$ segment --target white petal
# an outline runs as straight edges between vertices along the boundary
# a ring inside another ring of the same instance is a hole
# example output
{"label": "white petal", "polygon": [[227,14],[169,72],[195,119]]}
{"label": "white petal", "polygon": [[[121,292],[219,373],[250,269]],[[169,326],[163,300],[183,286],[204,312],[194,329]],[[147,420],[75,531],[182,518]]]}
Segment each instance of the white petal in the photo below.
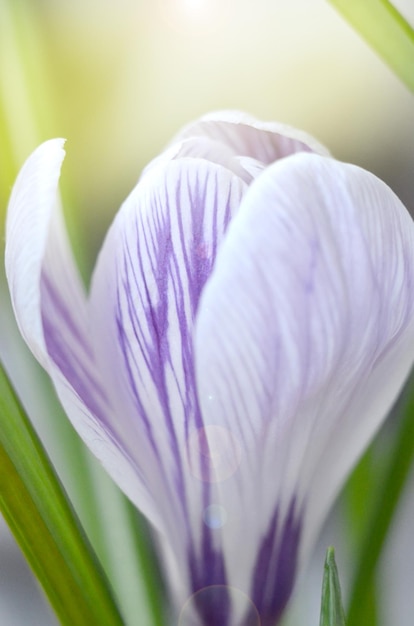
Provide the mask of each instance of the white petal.
{"label": "white petal", "polygon": [[[238,472],[222,485],[222,499],[235,523],[229,526],[225,539],[229,557],[226,563],[231,580],[242,581],[242,570],[259,572],[256,554],[266,548],[272,553],[275,581],[284,528],[291,540],[297,530],[301,536],[300,551],[303,557],[346,475],[380,425],[405,380],[414,358],[414,227],[410,216],[391,190],[372,175],[356,167],[315,155],[299,154],[277,162],[252,183],[222,245],[212,276],[203,293],[196,328],[196,368],[200,402],[206,424],[221,424],[237,439],[243,452]],[[267,596],[253,597],[254,602],[270,603],[273,582],[267,574]],[[280,521],[271,545],[268,532],[275,513]],[[241,536],[250,538],[243,545],[242,556],[237,546]],[[246,511],[245,515],[237,519],[237,511]]]}
{"label": "white petal", "polygon": [[[249,184],[259,170],[263,169],[262,165],[254,159],[242,159],[232,148],[221,141],[204,136],[187,138],[172,145],[150,162],[141,175],[141,179],[156,167],[163,167],[169,160],[186,159],[203,159],[221,166],[240,177],[244,181]],[[245,167],[244,161],[246,161],[247,167]]]}
{"label": "white petal", "polygon": [[324,155],[329,155],[328,150],[307,133],[284,124],[273,122],[262,122],[245,113],[237,111],[219,111],[208,115],[188,125],[178,133],[171,143],[173,145],[186,139],[207,137],[211,140],[224,144],[240,157],[251,157],[265,164],[269,164],[279,159],[297,152],[314,152]]}
{"label": "white petal", "polygon": [[275,122],[262,122],[245,113],[234,111],[220,111],[203,117],[183,128],[174,138],[165,150],[144,169],[141,179],[156,167],[165,165],[168,161],[187,158],[204,159],[227,168],[248,184],[268,165],[282,158],[298,152],[314,152],[328,156],[328,150],[308,134],[287,125]]}

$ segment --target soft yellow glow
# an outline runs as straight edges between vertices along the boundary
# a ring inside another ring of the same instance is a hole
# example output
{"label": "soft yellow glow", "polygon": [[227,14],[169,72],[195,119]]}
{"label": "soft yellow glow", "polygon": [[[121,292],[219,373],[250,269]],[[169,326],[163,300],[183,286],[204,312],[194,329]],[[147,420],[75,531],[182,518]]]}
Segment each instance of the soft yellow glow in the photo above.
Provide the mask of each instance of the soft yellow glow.
{"label": "soft yellow glow", "polygon": [[202,10],[204,9],[205,11],[207,3],[206,0],[183,0],[184,7],[192,11]]}
{"label": "soft yellow glow", "polygon": [[214,32],[228,25],[230,14],[237,11],[236,5],[230,0],[157,0],[156,4],[161,22],[166,23],[170,27],[186,36],[198,37],[201,32]]}

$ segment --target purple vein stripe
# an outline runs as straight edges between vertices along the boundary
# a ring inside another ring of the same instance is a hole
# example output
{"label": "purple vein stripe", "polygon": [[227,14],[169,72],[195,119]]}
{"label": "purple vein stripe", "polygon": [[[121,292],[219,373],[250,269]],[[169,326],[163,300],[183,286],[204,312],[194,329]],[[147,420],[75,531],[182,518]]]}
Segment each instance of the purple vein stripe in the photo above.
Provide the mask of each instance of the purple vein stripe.
{"label": "purple vein stripe", "polygon": [[[43,273],[41,282],[42,298],[42,318],[45,341],[49,355],[86,406],[102,423],[107,424],[106,413],[108,402],[104,391],[93,375],[93,358],[86,343],[61,297],[45,273]],[[60,320],[57,326],[54,320]]]}
{"label": "purple vein stripe", "polygon": [[[241,182],[233,188],[230,177],[226,188],[219,184],[215,170],[193,178],[183,167],[179,181],[174,173],[172,185],[167,179],[165,187],[156,190],[150,200],[150,210],[138,210],[132,215],[128,227],[121,231],[121,254],[117,260],[117,291],[115,299],[114,321],[132,404],[141,422],[148,442],[169,486],[172,504],[178,500],[183,513],[187,532],[191,532],[187,508],[186,478],[182,462],[182,431],[188,437],[191,428],[202,429],[203,423],[196,390],[193,349],[193,326],[202,289],[211,272],[219,244],[230,220],[232,206],[238,206],[242,190]],[[162,411],[162,417],[155,424],[148,400],[152,396]],[[209,486],[203,485],[200,490],[200,507],[209,505]],[[166,465],[163,452],[167,448],[175,462]],[[176,406],[182,406],[184,421],[180,422]],[[173,333],[169,320],[175,320],[177,329]],[[150,381],[147,388],[143,387],[145,379]],[[206,461],[200,456],[200,464]],[[208,549],[204,546],[203,550],[207,555]]]}
{"label": "purple vein stripe", "polygon": [[251,596],[254,604],[260,616],[262,626],[274,626],[280,617],[290,596],[293,586],[297,564],[297,558],[299,542],[301,531],[301,516],[297,513],[295,499],[293,499],[284,520],[281,520],[277,506],[275,510],[261,545],[256,562],[253,575]]}
{"label": "purple vein stripe", "polygon": [[44,271],[41,280],[43,330],[48,354],[79,398],[85,409],[103,428],[115,447],[122,450],[122,454],[128,458],[135,471],[143,483],[147,486],[147,481],[140,468],[129,451],[122,446],[114,430],[114,425],[110,420],[111,411],[110,404],[105,391],[94,373],[98,371],[89,346],[77,326],[72,314],[68,309],[59,292],[55,287]]}
{"label": "purple vein stripe", "polygon": [[[206,626],[216,624],[222,626],[231,626],[231,603],[229,594],[226,586],[227,580],[222,552],[213,548],[213,531],[203,524],[202,533],[202,556],[194,554],[193,546],[190,550],[189,564],[192,581],[192,589],[195,594],[195,604],[202,624]],[[204,592],[197,594],[200,590]]]}

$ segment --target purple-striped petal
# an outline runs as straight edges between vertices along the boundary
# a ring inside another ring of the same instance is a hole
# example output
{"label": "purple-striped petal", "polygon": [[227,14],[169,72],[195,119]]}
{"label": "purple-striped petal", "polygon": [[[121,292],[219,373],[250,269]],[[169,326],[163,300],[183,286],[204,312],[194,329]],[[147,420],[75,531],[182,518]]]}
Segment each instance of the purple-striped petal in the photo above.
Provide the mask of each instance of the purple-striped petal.
{"label": "purple-striped petal", "polygon": [[[92,283],[91,298],[94,349],[101,373],[106,382],[105,388],[117,417],[114,426],[117,440],[139,466],[141,479],[155,498],[163,523],[157,527],[167,534],[169,543],[175,554],[175,564],[179,564],[183,600],[190,589],[224,577],[219,555],[212,544],[209,529],[203,522],[203,511],[208,507],[214,484],[198,477],[209,471],[202,458],[188,450],[189,435],[203,428],[194,379],[193,346],[193,326],[201,292],[211,272],[217,251],[229,222],[237,210],[247,186],[239,178],[224,168],[203,160],[183,159],[155,168],[145,176],[122,207],[110,230],[98,260]],[[147,515],[151,516],[138,494],[132,501]]]}
{"label": "purple-striped petal", "polygon": [[[10,292],[20,331],[39,361],[43,364],[48,362],[42,327],[40,295],[40,286],[44,254],[47,246],[50,224],[58,207],[57,188],[61,166],[64,156],[63,139],[57,139],[46,143],[37,149],[27,161],[20,172],[13,189],[7,214],[5,264]],[[55,224],[59,227],[56,219]]]}
{"label": "purple-striped petal", "polygon": [[21,333],[34,354],[51,376],[58,395],[71,421],[84,440],[125,492],[135,494],[140,487],[130,463],[114,438],[111,424],[113,420],[111,409],[104,387],[101,382],[89,339],[90,335],[87,299],[70,248],[63,221],[57,190],[61,166],[64,157],[63,140],[56,139],[42,144],[27,160],[20,173],[13,189],[8,209],[5,259],[7,276],[14,311]]}
{"label": "purple-striped petal", "polygon": [[[372,175],[356,167],[315,155],[298,154],[275,163],[252,183],[230,227],[201,300],[196,327],[195,344],[199,397],[206,429],[220,423],[239,442],[243,457],[235,474],[221,485],[221,502],[226,508],[229,522],[223,532],[228,581],[249,592],[260,613],[263,624],[270,624],[279,614],[292,589],[296,559],[302,559],[345,477],[383,420],[406,377],[414,358],[414,228],[410,216],[391,190]],[[240,537],[249,537],[240,554]],[[249,572],[249,583],[242,572]]]}

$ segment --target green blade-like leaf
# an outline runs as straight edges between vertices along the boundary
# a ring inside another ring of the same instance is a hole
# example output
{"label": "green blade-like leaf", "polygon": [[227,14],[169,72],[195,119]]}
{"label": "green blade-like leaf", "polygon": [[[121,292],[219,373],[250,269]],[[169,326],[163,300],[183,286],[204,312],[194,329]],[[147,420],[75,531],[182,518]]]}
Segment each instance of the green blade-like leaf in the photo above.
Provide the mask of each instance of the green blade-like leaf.
{"label": "green blade-like leaf", "polygon": [[[384,454],[377,455],[375,447],[378,442],[374,442],[366,452],[351,475],[345,490],[346,516],[344,523],[346,527],[346,538],[348,550],[355,555],[358,562],[361,545],[361,538],[367,522],[367,514],[372,508],[376,500],[376,496],[379,484],[382,484],[381,478],[385,461]],[[359,620],[365,626],[378,626],[379,621],[378,608],[378,599],[379,591],[375,574],[368,579],[364,581],[364,602],[360,604]],[[350,617],[348,613],[348,626]]]}
{"label": "green blade-like leaf", "polygon": [[345,626],[345,617],[343,609],[339,578],[335,559],[334,548],[330,547],[327,551],[324,568],[324,572],[322,588],[320,626]]}
{"label": "green blade-like leaf", "polygon": [[414,30],[392,4],[387,0],[328,0],[378,53],[408,87],[414,93]]}
{"label": "green blade-like leaf", "polygon": [[370,600],[370,593],[379,560],[403,491],[414,463],[414,378],[413,373],[400,401],[399,409],[393,418],[401,420],[398,434],[392,448],[390,456],[375,497],[375,501],[369,511],[366,528],[363,533],[362,544],[359,552],[354,579],[352,584],[348,612],[348,626],[358,626],[363,622]]}
{"label": "green blade-like leaf", "polygon": [[68,626],[121,626],[123,621],[112,597],[112,593],[100,566],[44,450],[10,385],[4,372],[0,366],[0,509],[44,590],[61,623]]}

